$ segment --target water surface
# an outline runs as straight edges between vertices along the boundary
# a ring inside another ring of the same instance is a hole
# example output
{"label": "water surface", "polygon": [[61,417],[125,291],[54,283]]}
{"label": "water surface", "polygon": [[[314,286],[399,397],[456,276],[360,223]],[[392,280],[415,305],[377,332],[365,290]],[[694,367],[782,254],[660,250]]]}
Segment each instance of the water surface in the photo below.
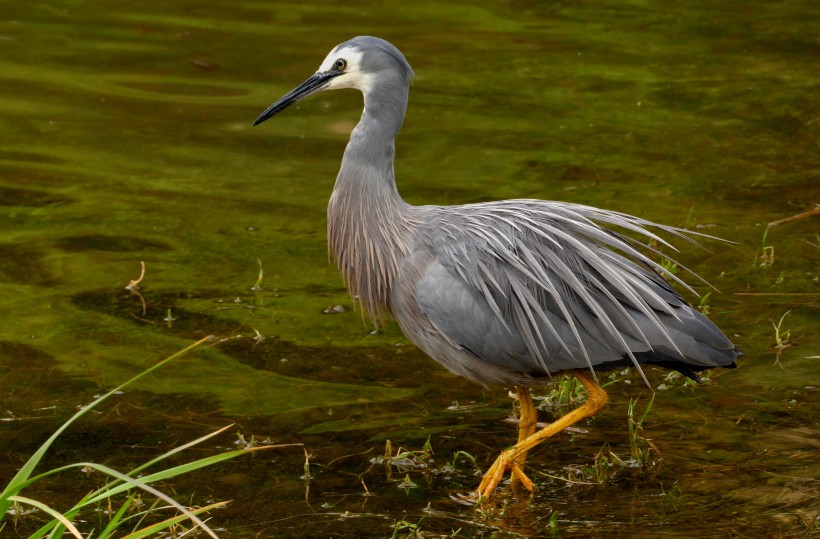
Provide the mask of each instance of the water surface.
{"label": "water surface", "polygon": [[[816,3],[492,3],[387,3],[143,2],[136,6],[99,0],[0,5],[0,241],[0,393],[2,400],[0,483],[79,405],[206,334],[225,338],[223,343],[170,365],[67,431],[43,466],[94,459],[124,470],[231,421],[246,438],[303,444],[311,456],[307,480],[302,449],[284,449],[223,465],[168,485],[183,500],[233,499],[211,522],[228,537],[390,535],[403,520],[430,536],[594,536],[798,536],[819,531],[818,315],[820,242],[816,215],[768,228],[766,224],[808,211],[820,200],[820,70]],[[649,369],[652,387],[663,386],[643,427],[660,452],[646,469],[619,469],[602,485],[578,475],[603,446],[628,457],[627,403],[652,395],[635,373],[617,374],[607,412],[536,450],[527,463],[539,489],[531,499],[502,498],[500,505],[479,513],[461,498],[477,485],[481,472],[457,451],[471,453],[482,470],[515,438],[506,388],[481,388],[446,372],[407,342],[392,322],[375,335],[352,305],[335,268],[326,261],[325,208],[347,135],[360,113],[361,97],[350,91],[321,94],[255,129],[250,123],[268,104],[312,73],[333,45],[358,34],[377,34],[400,46],[418,74],[395,163],[400,191],[410,203],[462,203],[513,197],[556,199],[601,206],[731,239],[736,245],[708,242],[706,251],[685,245],[677,258],[717,287],[705,301],[711,316],[746,353],[735,370],[714,372],[708,384],[692,388]],[[58,507],[78,499],[102,479],[65,475],[29,493]],[[420,453],[429,437],[433,455],[382,465],[385,443]],[[147,265],[141,299],[123,288],[140,274],[140,261]],[[207,446],[202,453],[233,447],[233,433]],[[38,523],[34,517],[3,533],[22,534]],[[785,348],[777,351],[775,325],[780,319]],[[253,290],[262,266],[262,290]],[[324,314],[338,304],[345,313]]]}

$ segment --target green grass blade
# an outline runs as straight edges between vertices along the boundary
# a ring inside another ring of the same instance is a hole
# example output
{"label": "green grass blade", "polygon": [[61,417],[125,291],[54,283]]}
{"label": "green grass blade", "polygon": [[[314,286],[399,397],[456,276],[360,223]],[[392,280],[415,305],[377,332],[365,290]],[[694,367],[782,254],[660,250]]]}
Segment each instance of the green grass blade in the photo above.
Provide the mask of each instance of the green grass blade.
{"label": "green grass blade", "polygon": [[147,462],[128,472],[126,475],[133,476],[145,469],[175,454],[185,450],[220,434],[226,430],[234,426],[234,424],[232,423],[226,426],[192,441],[175,448]]}
{"label": "green grass blade", "polygon": [[[190,519],[185,515],[178,515],[166,520],[149,526],[143,529],[134,532],[124,537],[123,539],[141,539],[152,535],[158,532],[165,530],[178,523]],[[190,513],[197,515],[226,505],[229,502],[217,502],[195,510]]]}
{"label": "green grass blade", "polygon": [[[256,451],[274,448],[292,446],[300,446],[303,444],[282,444],[284,445],[261,446],[253,448],[245,448],[207,457],[191,462],[183,464],[139,478],[138,483],[147,484],[171,478],[239,456],[248,453]],[[129,483],[138,481],[127,475],[121,474],[117,477],[121,477],[123,482],[114,486],[110,486],[104,487],[95,493],[96,495],[88,499],[84,505],[87,505],[128,490],[133,487]]]}
{"label": "green grass blade", "polygon": [[657,393],[653,392],[650,400],[646,407],[646,408],[641,417],[639,423],[642,427],[642,425],[645,419],[651,410],[653,406],[656,394]]}

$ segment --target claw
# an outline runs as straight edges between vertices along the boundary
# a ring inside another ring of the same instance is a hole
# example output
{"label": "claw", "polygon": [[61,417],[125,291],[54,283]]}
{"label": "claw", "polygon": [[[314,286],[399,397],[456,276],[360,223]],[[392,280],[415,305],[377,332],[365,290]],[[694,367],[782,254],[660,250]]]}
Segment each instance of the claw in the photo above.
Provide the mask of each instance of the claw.
{"label": "claw", "polygon": [[503,472],[506,467],[506,464],[503,459],[503,453],[502,453],[490,467],[485,474],[478,488],[477,493],[480,500],[485,499],[490,497],[497,487],[503,475]]}
{"label": "claw", "polygon": [[480,499],[485,499],[490,497],[495,491],[503,478],[505,472],[509,470],[520,482],[525,489],[532,492],[534,488],[534,484],[525,474],[520,464],[516,463],[513,450],[503,451],[486,472],[478,488],[477,493]]}
{"label": "claw", "polygon": [[512,467],[511,472],[514,477],[518,479],[522,487],[531,493],[534,491],[534,484],[530,478],[525,474],[521,466],[516,463]]}

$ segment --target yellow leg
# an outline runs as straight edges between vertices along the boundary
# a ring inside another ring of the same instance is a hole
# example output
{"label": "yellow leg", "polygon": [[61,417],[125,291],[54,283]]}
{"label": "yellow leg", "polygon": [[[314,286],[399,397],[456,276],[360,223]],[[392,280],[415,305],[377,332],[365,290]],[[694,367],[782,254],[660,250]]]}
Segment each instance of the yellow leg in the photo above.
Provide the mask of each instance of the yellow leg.
{"label": "yellow leg", "polygon": [[[578,370],[574,372],[574,376],[584,385],[588,394],[587,399],[582,405],[561,417],[540,431],[531,434],[509,449],[502,452],[485,474],[477,491],[479,499],[488,498],[493,494],[501,480],[505,471],[509,469],[514,477],[518,479],[525,488],[532,489],[532,482],[525,476],[521,467],[524,463],[519,460],[520,456],[526,458],[527,452],[541,443],[545,440],[579,421],[593,416],[605,406],[608,401],[608,397],[606,393],[587,372]],[[520,427],[520,435],[524,434]],[[533,404],[529,399],[530,406]]]}
{"label": "yellow leg", "polygon": [[[537,426],[537,412],[535,408],[529,391],[526,387],[516,386],[517,397],[519,404],[519,430],[518,443],[522,442],[534,434]],[[527,452],[523,451],[515,460],[512,464],[512,486],[514,491],[519,492],[523,488],[531,492],[533,489],[532,481],[524,474],[523,469],[525,465],[527,456]]]}

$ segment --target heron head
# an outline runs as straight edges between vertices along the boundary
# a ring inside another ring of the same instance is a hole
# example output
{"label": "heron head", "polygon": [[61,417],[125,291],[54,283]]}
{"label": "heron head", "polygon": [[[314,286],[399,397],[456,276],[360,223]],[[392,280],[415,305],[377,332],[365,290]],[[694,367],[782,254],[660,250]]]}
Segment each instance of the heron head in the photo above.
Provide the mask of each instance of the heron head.
{"label": "heron head", "polygon": [[336,46],[327,56],[321,64],[317,72],[265,110],[256,120],[253,125],[257,125],[280,112],[292,104],[306,97],[325,90],[347,88],[358,89],[367,96],[375,80],[385,81],[398,79],[406,85],[413,77],[412,69],[402,53],[394,46],[385,40],[370,36],[359,36]]}

